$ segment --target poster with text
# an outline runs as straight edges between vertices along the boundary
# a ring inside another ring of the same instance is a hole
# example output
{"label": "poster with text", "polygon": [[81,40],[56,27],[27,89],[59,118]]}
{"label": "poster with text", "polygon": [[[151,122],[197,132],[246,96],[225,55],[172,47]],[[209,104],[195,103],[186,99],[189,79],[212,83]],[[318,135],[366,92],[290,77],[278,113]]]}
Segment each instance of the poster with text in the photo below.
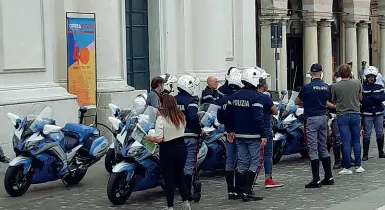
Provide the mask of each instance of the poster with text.
{"label": "poster with text", "polygon": [[77,96],[79,106],[96,106],[96,93],[97,89],[96,61],[95,40],[96,36],[95,17],[69,17],[67,16],[67,86],[68,92]]}

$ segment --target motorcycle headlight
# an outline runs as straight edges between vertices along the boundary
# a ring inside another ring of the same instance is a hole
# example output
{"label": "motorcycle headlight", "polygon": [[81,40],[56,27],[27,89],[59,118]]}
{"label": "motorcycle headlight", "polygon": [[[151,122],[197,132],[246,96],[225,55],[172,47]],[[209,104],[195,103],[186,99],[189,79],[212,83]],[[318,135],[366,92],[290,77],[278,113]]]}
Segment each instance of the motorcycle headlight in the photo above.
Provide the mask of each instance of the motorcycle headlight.
{"label": "motorcycle headlight", "polygon": [[132,157],[134,157],[141,153],[143,151],[143,147],[131,147],[127,153],[127,156]]}
{"label": "motorcycle headlight", "polygon": [[16,147],[18,144],[20,140],[16,135],[13,135],[12,141],[13,143],[13,147]]}
{"label": "motorcycle headlight", "polygon": [[24,150],[30,150],[39,145],[39,141],[28,141],[26,142],[25,142],[24,146]]}

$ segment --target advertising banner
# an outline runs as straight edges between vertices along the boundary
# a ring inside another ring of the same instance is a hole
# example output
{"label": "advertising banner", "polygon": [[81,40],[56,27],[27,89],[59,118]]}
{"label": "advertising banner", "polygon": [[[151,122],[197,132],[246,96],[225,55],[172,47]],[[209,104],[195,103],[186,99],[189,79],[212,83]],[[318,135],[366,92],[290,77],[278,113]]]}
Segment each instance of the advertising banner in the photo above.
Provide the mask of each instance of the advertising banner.
{"label": "advertising banner", "polygon": [[95,44],[96,34],[96,29],[95,14],[67,13],[67,35],[67,88],[69,93],[72,94],[77,95],[79,106],[89,106],[93,107],[96,106],[97,87],[96,52]]}

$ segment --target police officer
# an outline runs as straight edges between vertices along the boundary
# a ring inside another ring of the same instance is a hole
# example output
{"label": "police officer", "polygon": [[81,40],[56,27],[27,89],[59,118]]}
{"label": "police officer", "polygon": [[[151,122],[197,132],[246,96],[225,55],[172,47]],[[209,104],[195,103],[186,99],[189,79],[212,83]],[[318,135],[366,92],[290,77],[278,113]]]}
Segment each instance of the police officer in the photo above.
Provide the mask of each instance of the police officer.
{"label": "police officer", "polygon": [[379,158],[385,158],[385,155],[383,150],[384,144],[383,121],[383,116],[384,108],[381,102],[385,101],[385,94],[384,90],[382,86],[376,83],[376,78],[378,73],[378,69],[374,66],[370,66],[364,70],[365,81],[363,85],[363,97],[361,103],[361,112],[363,120],[364,131],[363,142],[363,154],[362,161],[368,161],[368,155],[372,130],[374,125],[375,130],[376,134],[377,143],[379,154]]}
{"label": "police officer", "polygon": [[209,76],[207,80],[207,86],[202,92],[201,104],[208,103],[213,104],[217,104],[217,103],[219,99],[219,94],[217,90],[216,90],[218,85],[217,80],[217,78],[213,76]]}
{"label": "police officer", "polygon": [[[235,169],[237,153],[236,150],[236,144],[233,142],[226,142],[226,160],[225,177],[227,184],[228,195],[228,199],[238,199],[242,198],[242,193],[240,190],[240,186],[234,184]],[[228,120],[225,113],[228,101],[234,93],[243,87],[241,80],[242,72],[238,70],[234,70],[231,74],[227,79],[227,83],[229,88],[231,88],[231,92],[225,95],[218,101],[218,105],[221,107],[218,111],[217,117],[219,122],[225,126],[226,132],[228,127]],[[240,177],[236,176],[235,179],[238,181]],[[235,184],[239,184],[239,182]]]}
{"label": "police officer", "polygon": [[[305,185],[305,188],[317,188],[322,187],[322,185],[334,185],[334,180],[331,169],[331,159],[328,152],[326,143],[327,139],[327,103],[330,96],[329,86],[321,80],[322,74],[322,66],[319,64],[313,64],[309,72],[312,79],[310,83],[304,86],[301,90],[296,100],[296,104],[303,102],[304,109],[306,137],[307,139],[309,150],[309,154],[311,161],[311,167],[313,179],[309,184]],[[321,159],[325,174],[325,177],[321,183],[319,173],[319,159]]]}
{"label": "police officer", "polygon": [[183,75],[178,79],[177,84],[178,94],[175,96],[179,109],[182,110],[185,115],[186,119],[185,140],[186,145],[187,149],[187,157],[184,170],[185,178],[186,185],[189,193],[189,200],[192,200],[191,188],[194,184],[194,194],[200,194],[201,189],[200,183],[193,183],[193,176],[196,169],[198,140],[201,130],[198,114],[198,102],[199,100],[195,92],[199,84],[199,79],[189,75]]}
{"label": "police officer", "polygon": [[239,71],[236,67],[230,67],[227,72],[225,76],[225,84],[224,84],[218,88],[217,93],[218,91],[219,97],[219,98],[224,97],[222,96],[228,95],[233,93],[233,89],[229,86],[228,81],[229,78],[232,73],[232,72]]}
{"label": "police officer", "polygon": [[263,117],[263,99],[262,94],[256,91],[261,76],[259,71],[254,68],[244,69],[241,78],[241,80],[244,86],[242,89],[233,94],[228,102],[225,112],[228,118],[227,131],[228,132],[227,136],[230,143],[234,142],[234,137],[237,148],[237,172],[235,183],[236,186],[241,186],[242,197],[244,201],[255,200],[261,200],[264,198],[254,195],[253,188],[254,180],[256,176],[257,170],[261,165],[260,148],[265,146],[267,142]]}

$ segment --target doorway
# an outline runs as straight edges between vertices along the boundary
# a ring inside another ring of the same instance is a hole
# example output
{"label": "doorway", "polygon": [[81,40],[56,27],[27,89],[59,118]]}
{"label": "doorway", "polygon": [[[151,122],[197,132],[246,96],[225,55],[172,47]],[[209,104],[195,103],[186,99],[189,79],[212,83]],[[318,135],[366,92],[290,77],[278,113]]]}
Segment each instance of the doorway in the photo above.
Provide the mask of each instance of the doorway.
{"label": "doorway", "polygon": [[298,87],[302,87],[303,85],[303,46],[302,37],[299,35],[289,35],[288,33],[287,38],[287,67],[288,71],[287,74],[287,78],[288,90],[297,90]]}

